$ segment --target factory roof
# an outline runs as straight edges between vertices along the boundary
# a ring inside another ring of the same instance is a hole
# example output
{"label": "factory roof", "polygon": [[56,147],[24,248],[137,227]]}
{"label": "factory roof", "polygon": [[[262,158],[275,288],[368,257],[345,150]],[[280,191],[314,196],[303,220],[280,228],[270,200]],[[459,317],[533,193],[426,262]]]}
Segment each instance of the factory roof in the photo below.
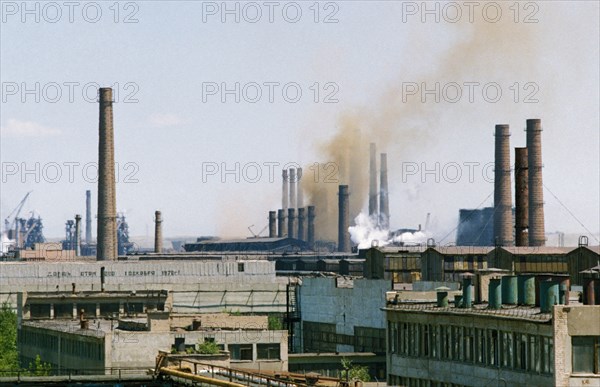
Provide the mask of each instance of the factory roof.
{"label": "factory roof", "polygon": [[452,255],[464,255],[468,254],[479,255],[486,255],[495,248],[491,246],[437,246],[428,248],[427,250],[433,250],[441,254]]}
{"label": "factory roof", "polygon": [[537,254],[548,255],[550,254],[555,255],[565,255],[571,251],[575,249],[575,247],[563,247],[541,246],[536,247],[530,246],[503,246],[499,248],[508,252],[514,255],[539,255]]}
{"label": "factory roof", "polygon": [[395,305],[389,304],[382,309],[386,311],[397,311],[415,313],[425,313],[451,315],[474,316],[489,316],[489,317],[531,321],[544,323],[552,320],[552,313],[541,313],[540,307],[516,307],[503,305],[501,309],[489,309],[487,304],[483,304],[475,305],[471,308],[458,308],[453,306],[443,307],[439,307],[434,303],[402,303]]}
{"label": "factory roof", "polygon": [[50,330],[73,334],[100,338],[104,337],[106,332],[116,329],[117,323],[116,321],[106,320],[101,319],[89,321],[89,329],[81,329],[79,320],[72,320],[60,319],[58,320],[35,320],[23,321],[22,325],[25,327],[30,327]]}
{"label": "factory roof", "polygon": [[310,250],[308,244],[301,240],[287,237],[283,238],[267,238],[257,237],[257,238],[222,240],[210,240],[194,243],[186,244],[184,247],[186,251],[220,251],[267,251],[271,252],[294,251],[305,251]]}

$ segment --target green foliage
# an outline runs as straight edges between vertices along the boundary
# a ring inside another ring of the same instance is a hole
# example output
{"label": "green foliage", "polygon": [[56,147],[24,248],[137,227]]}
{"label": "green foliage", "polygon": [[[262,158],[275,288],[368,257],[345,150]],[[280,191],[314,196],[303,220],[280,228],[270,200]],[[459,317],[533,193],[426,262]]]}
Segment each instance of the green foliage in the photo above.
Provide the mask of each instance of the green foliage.
{"label": "green foliage", "polygon": [[280,318],[278,316],[274,315],[269,315],[268,318],[268,329],[271,330],[282,330],[283,328],[282,322]]}
{"label": "green foliage", "polygon": [[205,341],[201,343],[199,343],[197,351],[201,354],[217,354],[221,351],[220,350],[216,342],[212,341]]}
{"label": "green foliage", "polygon": [[0,372],[6,376],[6,371],[12,371],[20,369],[19,364],[17,348],[17,317],[10,307],[9,303],[3,303],[0,309]]}
{"label": "green foliage", "polygon": [[46,376],[50,375],[52,369],[50,364],[41,361],[40,355],[37,355],[34,363],[30,363],[29,366],[29,374],[32,376]]}
{"label": "green foliage", "polygon": [[364,382],[370,382],[370,377],[367,366],[352,365],[351,361],[345,358],[342,358],[341,363],[344,370],[341,371],[341,380],[358,380]]}
{"label": "green foliage", "polygon": [[196,352],[194,348],[192,347],[187,347],[185,351],[188,354],[192,354]]}

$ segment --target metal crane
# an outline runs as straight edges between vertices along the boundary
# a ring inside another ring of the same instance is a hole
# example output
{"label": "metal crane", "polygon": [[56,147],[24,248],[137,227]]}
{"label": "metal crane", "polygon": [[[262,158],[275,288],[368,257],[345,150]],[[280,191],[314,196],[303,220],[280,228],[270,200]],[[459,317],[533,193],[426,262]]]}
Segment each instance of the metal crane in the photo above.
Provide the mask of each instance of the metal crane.
{"label": "metal crane", "polygon": [[[17,230],[15,229],[17,228],[12,226],[14,225],[16,226],[16,221],[28,197],[31,193],[33,191],[29,191],[24,197],[16,208],[6,217],[4,221],[5,225],[5,231],[9,233],[9,230]],[[13,215],[14,213],[14,217],[10,220],[9,220]]]}

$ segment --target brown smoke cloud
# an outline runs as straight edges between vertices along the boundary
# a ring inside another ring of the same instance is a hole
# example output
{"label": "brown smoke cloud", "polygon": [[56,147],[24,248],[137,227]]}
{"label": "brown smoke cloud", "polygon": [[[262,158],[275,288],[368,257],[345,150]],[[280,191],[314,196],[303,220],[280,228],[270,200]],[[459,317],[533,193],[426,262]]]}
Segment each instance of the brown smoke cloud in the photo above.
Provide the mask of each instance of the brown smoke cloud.
{"label": "brown smoke cloud", "polygon": [[[535,55],[534,29],[540,30],[541,26],[514,22],[506,18],[497,23],[489,23],[481,20],[472,24],[466,22],[446,26],[456,37],[455,43],[442,55],[432,71],[406,79],[397,79],[389,89],[384,91],[375,107],[360,107],[341,115],[336,126],[337,131],[327,143],[318,145],[323,161],[332,162],[339,166],[338,182],[323,181],[323,169],[319,175],[320,179],[303,178],[301,186],[305,193],[306,202],[316,206],[316,229],[317,239],[336,240],[338,215],[337,204],[338,184],[349,184],[351,220],[358,215],[367,202],[368,192],[368,174],[369,142],[377,143],[377,152],[403,154],[410,148],[413,153],[429,142],[435,140],[434,131],[443,126],[444,109],[456,109],[462,107],[439,104],[423,104],[417,97],[402,101],[402,82],[425,82],[429,85],[435,82],[459,82],[480,80],[485,83],[510,74],[532,73]],[[412,38],[415,54],[428,51],[427,43],[418,35],[422,32],[413,32]],[[406,65],[415,74],[414,67],[424,61],[425,53],[417,60],[408,52]],[[475,107],[471,107],[465,114],[472,114]],[[388,169],[393,170],[395,165],[390,165]],[[401,68],[398,73],[406,73]],[[490,120],[490,128],[495,123]]]}

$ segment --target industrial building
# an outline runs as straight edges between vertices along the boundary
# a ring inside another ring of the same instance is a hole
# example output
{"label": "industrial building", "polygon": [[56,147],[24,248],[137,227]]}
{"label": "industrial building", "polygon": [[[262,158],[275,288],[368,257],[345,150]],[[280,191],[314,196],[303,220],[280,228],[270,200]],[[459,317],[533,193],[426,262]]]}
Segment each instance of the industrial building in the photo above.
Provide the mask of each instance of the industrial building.
{"label": "industrial building", "polygon": [[[542,282],[539,286],[539,300],[533,288],[533,276],[522,276],[506,282],[493,278],[489,288],[489,304],[472,304],[472,286],[465,286],[461,295],[456,295],[454,304],[448,302],[448,291],[439,289],[437,303],[419,304],[389,301],[385,308],[387,324],[387,360],[388,384],[408,386],[435,385],[474,386],[503,384],[512,386],[553,385],[559,386],[600,385],[600,364],[597,347],[600,336],[600,306],[574,303],[556,281]],[[598,280],[591,285],[598,291]],[[536,300],[540,307],[531,306]]]}
{"label": "industrial building", "polygon": [[154,367],[159,351],[174,353],[180,351],[184,353],[206,341],[213,341],[224,351],[228,352],[228,362],[231,366],[258,370],[287,371],[287,331],[268,329],[266,316],[236,316],[225,314],[201,315],[173,315],[166,311],[149,311],[141,314],[124,315],[111,319],[89,319],[82,314],[80,321],[67,318],[63,319],[41,320],[23,319],[19,327],[18,342],[21,361],[25,364],[34,360],[37,355],[50,364],[55,374],[71,373],[94,374],[111,373],[112,369],[128,368],[149,369]]}

